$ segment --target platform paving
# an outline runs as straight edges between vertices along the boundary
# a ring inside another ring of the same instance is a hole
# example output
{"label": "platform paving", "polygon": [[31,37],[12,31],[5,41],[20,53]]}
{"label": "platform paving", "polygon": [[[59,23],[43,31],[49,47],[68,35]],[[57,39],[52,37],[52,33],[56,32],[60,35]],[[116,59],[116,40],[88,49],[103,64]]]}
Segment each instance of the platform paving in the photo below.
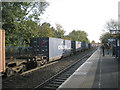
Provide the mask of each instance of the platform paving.
{"label": "platform paving", "polygon": [[114,89],[112,90],[116,89],[119,90],[120,88],[120,77],[119,79],[120,75],[119,73],[120,69],[119,67],[120,65],[120,61],[114,57],[113,58],[112,54],[110,50],[108,55],[107,50],[105,50],[105,54],[103,57],[102,51],[99,47],[98,49],[84,64],[77,69],[75,73],[70,77],[60,86],[58,90],[61,88],[101,88]]}
{"label": "platform paving", "polygon": [[119,81],[119,60],[112,56],[111,51],[109,51],[109,55],[105,49],[105,53],[104,57],[101,50],[100,54],[100,58],[97,66],[97,71],[96,72],[94,81],[92,89],[93,88],[119,88],[119,84],[120,86]]}

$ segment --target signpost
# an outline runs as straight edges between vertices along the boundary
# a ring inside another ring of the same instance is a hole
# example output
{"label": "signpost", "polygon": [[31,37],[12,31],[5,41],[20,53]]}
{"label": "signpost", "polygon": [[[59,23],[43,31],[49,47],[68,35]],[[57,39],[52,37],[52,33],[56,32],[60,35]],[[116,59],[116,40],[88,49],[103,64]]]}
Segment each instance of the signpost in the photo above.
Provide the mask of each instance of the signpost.
{"label": "signpost", "polygon": [[109,42],[111,42],[115,41],[115,39],[108,39]]}
{"label": "signpost", "polygon": [[111,37],[116,37],[120,36],[119,34],[110,34]]}
{"label": "signpost", "polygon": [[[119,46],[120,38],[120,30],[110,30],[110,37],[112,37],[112,39],[109,39],[110,42],[113,42],[113,38],[115,42],[116,43],[115,46],[116,47],[115,51],[116,59],[117,57],[120,58],[120,44]],[[114,43],[112,43],[112,44],[113,44]]]}

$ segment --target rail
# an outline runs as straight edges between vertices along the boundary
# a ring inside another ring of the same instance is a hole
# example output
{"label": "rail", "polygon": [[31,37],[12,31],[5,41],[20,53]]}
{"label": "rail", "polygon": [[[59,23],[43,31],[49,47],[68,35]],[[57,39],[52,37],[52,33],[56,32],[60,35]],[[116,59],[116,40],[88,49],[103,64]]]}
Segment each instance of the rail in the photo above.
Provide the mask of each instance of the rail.
{"label": "rail", "polygon": [[49,89],[56,89],[70,76],[74,73],[77,68],[81,65],[92,55],[94,51],[91,51],[91,52],[84,56],[80,59],[75,62],[71,65],[70,65],[66,68],[61,71],[47,80],[44,82],[38,85],[34,88],[32,89],[35,90],[39,88],[46,89],[46,88]]}

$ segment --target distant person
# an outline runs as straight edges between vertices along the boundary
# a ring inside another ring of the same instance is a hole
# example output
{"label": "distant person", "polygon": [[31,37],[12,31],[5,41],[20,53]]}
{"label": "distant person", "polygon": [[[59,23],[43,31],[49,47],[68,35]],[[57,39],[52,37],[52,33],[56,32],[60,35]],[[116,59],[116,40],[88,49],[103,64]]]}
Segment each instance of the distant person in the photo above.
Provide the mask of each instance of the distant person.
{"label": "distant person", "polygon": [[112,52],[113,50],[112,54],[114,57],[115,53],[115,45],[113,43],[113,45]]}
{"label": "distant person", "polygon": [[104,45],[102,45],[102,49],[103,55],[104,57],[104,49],[105,49]]}
{"label": "distant person", "polygon": [[107,54],[109,54],[109,50],[110,48],[108,42],[105,47],[107,51]]}

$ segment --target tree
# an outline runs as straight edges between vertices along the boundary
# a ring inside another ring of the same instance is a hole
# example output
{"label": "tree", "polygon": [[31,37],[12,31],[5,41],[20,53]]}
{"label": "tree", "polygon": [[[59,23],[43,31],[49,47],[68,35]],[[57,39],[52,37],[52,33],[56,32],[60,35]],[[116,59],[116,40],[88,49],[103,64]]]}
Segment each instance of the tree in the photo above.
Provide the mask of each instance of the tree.
{"label": "tree", "polygon": [[93,39],[91,43],[95,44],[95,41]]}
{"label": "tree", "polygon": [[105,43],[104,44],[108,43],[108,39],[112,38],[110,37],[110,33],[108,32],[105,33],[100,36],[100,39],[101,43]]}
{"label": "tree", "polygon": [[[35,31],[38,26],[37,22],[41,19],[37,18],[41,15],[47,6],[49,4],[46,2],[2,2],[2,27],[6,32],[6,45],[13,46],[11,45],[18,46],[19,46],[20,40],[23,46],[25,46],[27,45],[28,47],[30,40],[31,37],[32,39],[33,33],[31,33]],[[41,7],[43,8],[40,8]]]}
{"label": "tree", "polygon": [[60,24],[56,24],[56,29],[55,34],[57,38],[64,38],[65,31],[64,30]]}
{"label": "tree", "polygon": [[40,28],[39,36],[42,37],[55,37],[55,31],[53,27],[51,29],[50,25],[51,26],[50,24],[45,22],[45,23],[42,24]]}
{"label": "tree", "polygon": [[116,20],[111,19],[111,21],[110,19],[107,23],[106,21],[105,27],[108,31],[111,30],[118,30],[120,26],[118,23],[118,21]]}
{"label": "tree", "polygon": [[[100,41],[105,44],[106,43],[108,43],[108,39],[112,38],[110,36],[110,30],[119,30],[120,25],[117,20],[114,20],[112,19],[110,20],[105,24],[105,28],[106,28],[108,32],[104,33],[100,36]],[[120,32],[115,31],[117,32],[114,32],[114,34],[118,34]]]}
{"label": "tree", "polygon": [[77,30],[78,31],[72,30],[74,31],[70,32],[68,36],[71,38],[72,38],[72,40],[84,42],[88,42],[89,44],[89,41],[87,37],[87,33],[85,31]]}

